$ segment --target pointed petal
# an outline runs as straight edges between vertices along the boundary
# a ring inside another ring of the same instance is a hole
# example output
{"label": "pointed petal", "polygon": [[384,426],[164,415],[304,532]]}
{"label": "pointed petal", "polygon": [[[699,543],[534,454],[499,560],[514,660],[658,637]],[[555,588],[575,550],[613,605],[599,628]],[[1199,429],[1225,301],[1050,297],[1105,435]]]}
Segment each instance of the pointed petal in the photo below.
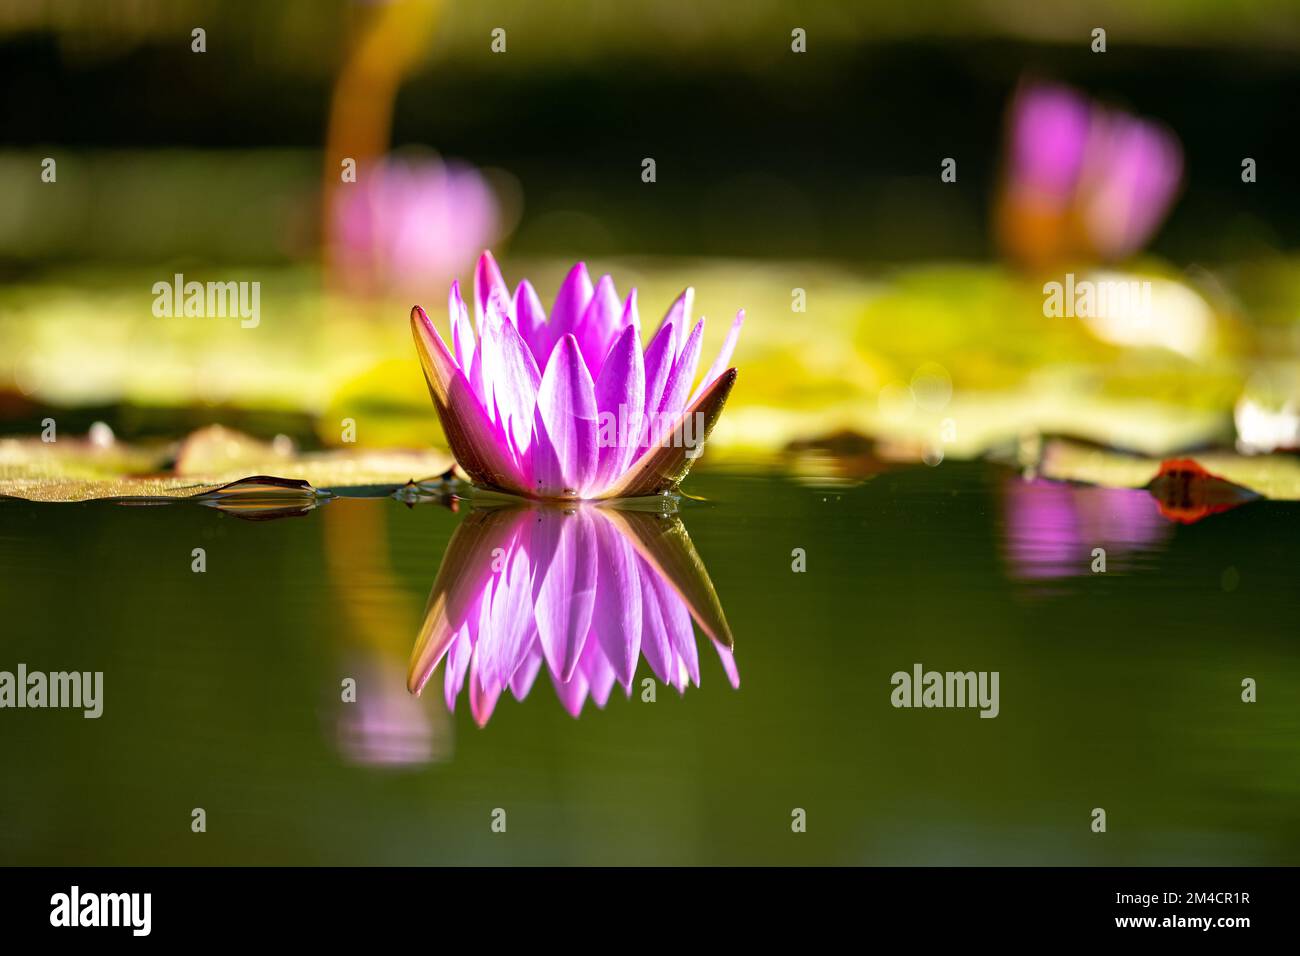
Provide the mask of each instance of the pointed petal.
{"label": "pointed petal", "polygon": [[637,330],[638,341],[640,337],[640,321],[637,300],[637,289],[633,287],[625,303],[620,320],[620,328],[631,326]]}
{"label": "pointed petal", "polygon": [[493,398],[500,415],[499,425],[510,430],[516,448],[525,453],[531,443],[533,423],[541,377],[531,351],[513,324],[500,314],[492,300],[484,321],[485,332],[481,345],[484,356],[484,378],[491,382]]}
{"label": "pointed petal", "polygon": [[733,689],[738,689],[740,684],[739,672],[734,657],[734,653],[732,649],[716,641],[712,641],[729,682]]}
{"label": "pointed petal", "polygon": [[[471,390],[487,413],[488,421],[496,423],[495,407],[492,401],[490,389],[490,379],[486,378],[484,370],[484,351],[482,347],[482,341],[480,337],[480,347],[474,351],[470,366],[463,370]],[[484,329],[480,325],[480,336]]]}
{"label": "pointed petal", "polygon": [[494,710],[501,691],[500,687],[485,686],[482,681],[476,665],[480,647],[476,645],[471,663],[469,679],[470,705],[473,718],[479,727],[484,727],[490,718]]}
{"label": "pointed petal", "polygon": [[622,307],[612,279],[608,274],[598,280],[588,305],[573,330],[592,378],[597,377],[609,348],[618,332],[618,326],[622,313]]}
{"label": "pointed petal", "polygon": [[639,559],[642,599],[641,608],[643,617],[642,630],[642,652],[649,666],[660,682],[666,685],[672,684],[673,653],[653,583],[655,572],[644,559]]}
{"label": "pointed petal", "polygon": [[539,643],[535,640],[530,647],[524,660],[516,670],[510,684],[511,693],[517,700],[522,701],[527,697],[544,662],[544,656]]}
{"label": "pointed petal", "polygon": [[539,449],[534,464],[533,493],[546,497],[579,497],[585,494],[595,475],[598,463],[597,448],[597,409],[593,382],[583,361],[575,337],[566,334],[555,348],[539,386],[535,420],[539,434],[545,434],[548,447]]}
{"label": "pointed petal", "polygon": [[478,261],[474,277],[475,305],[475,314],[476,326],[481,333],[483,320],[486,315],[489,297],[500,296],[508,303],[510,299],[509,292],[496,261],[489,251],[484,251]]}
{"label": "pointed petal", "polygon": [[455,712],[455,704],[463,687],[473,651],[473,645],[468,635],[468,628],[463,628],[456,636],[448,654],[444,677],[444,698],[449,711]]}
{"label": "pointed petal", "polygon": [[532,582],[527,553],[524,547],[517,547],[497,576],[492,592],[488,634],[479,635],[480,673],[485,687],[503,687],[509,684],[518,666],[524,661],[536,635],[536,627],[532,612]]}
{"label": "pointed petal", "polygon": [[449,394],[450,382],[453,374],[461,368],[451,354],[436,327],[421,307],[417,305],[412,310],[410,317],[413,337],[429,389],[434,396],[435,404],[440,401],[446,402]]}
{"label": "pointed petal", "polygon": [[492,423],[462,371],[458,368],[437,331],[422,309],[416,305],[411,314],[412,332],[430,393],[453,455],[461,466],[475,482],[485,487],[518,493],[527,493],[525,479],[518,471],[512,459],[502,448],[503,434]]}
{"label": "pointed petal", "polygon": [[551,352],[564,335],[571,333],[584,312],[593,294],[593,289],[585,263],[579,262],[570,270],[559,291],[548,322],[544,328],[545,334],[538,337],[541,350],[535,352],[539,366],[548,365]]}
{"label": "pointed petal", "polygon": [[626,687],[630,687],[640,654],[642,625],[643,621],[640,564],[638,557],[613,520],[598,510],[594,510],[592,516],[597,538],[597,586],[592,621],[592,629],[603,653],[618,680]]}
{"label": "pointed petal", "polygon": [[684,694],[687,685],[689,680],[689,675],[685,661],[677,654],[675,644],[673,650],[673,685],[680,694]]}
{"label": "pointed petal", "polygon": [[590,635],[587,642],[580,668],[587,678],[591,698],[597,707],[603,709],[607,703],[616,680],[616,675],[594,635]]}
{"label": "pointed petal", "polygon": [[[662,420],[658,424],[672,424],[684,408],[687,396],[697,368],[702,342],[704,322],[702,318],[694,327],[685,345],[679,353],[666,382],[658,410]],[[656,439],[652,438],[649,444],[653,444]],[[658,437],[662,438],[662,431]]]}
{"label": "pointed petal", "polygon": [[645,375],[640,345],[635,327],[628,325],[610,350],[595,386],[595,392],[598,411],[598,465],[592,488],[599,489],[611,484],[624,471],[639,448],[643,420]]}
{"label": "pointed petal", "polygon": [[641,455],[613,485],[601,491],[601,496],[607,498],[630,497],[658,494],[671,490],[685,477],[694,461],[702,452],[703,446],[719,416],[736,379],[736,369],[728,369],[686,411],[668,433],[683,436],[683,441],[669,444],[667,448],[655,445],[646,449]]}
{"label": "pointed petal", "polygon": [[670,326],[674,329],[674,339],[679,349],[685,341],[686,329],[691,321],[694,296],[694,291],[693,287],[687,287],[679,296],[670,307],[662,320],[658,331]]}
{"label": "pointed petal", "polygon": [[[528,480],[519,470],[514,457],[507,452],[505,431],[490,422],[479,401],[462,374],[452,379],[448,409],[451,425],[444,418],[444,428],[454,456],[474,482],[482,487],[518,494],[527,494]],[[451,437],[453,428],[457,434],[456,438]]]}
{"label": "pointed petal", "polygon": [[492,578],[493,553],[495,549],[510,546],[514,526],[507,512],[473,511],[454,532],[445,552],[427,602],[423,622],[413,647],[408,668],[408,690],[418,695],[457,634],[479,618],[479,606]]}
{"label": "pointed petal", "polygon": [[576,670],[569,681],[562,681],[552,673],[552,680],[555,686],[557,695],[564,709],[575,719],[579,717],[587,696],[588,682],[584,673],[580,670]]}
{"label": "pointed petal", "polygon": [[526,280],[522,280],[516,291],[513,306],[516,326],[534,354],[534,358],[540,369],[542,361],[537,354],[539,336],[545,333],[546,315],[539,298],[532,285]]}
{"label": "pointed petal", "polygon": [[449,294],[449,313],[456,360],[462,371],[471,368],[472,360],[475,347],[475,340],[473,330],[469,323],[468,312],[462,297],[458,281],[453,281]]}
{"label": "pointed petal", "polygon": [[595,538],[590,517],[580,511],[571,515],[551,510],[538,511],[538,522],[533,529],[533,538],[539,552],[551,553],[553,557],[540,580],[534,580],[534,593],[539,641],[551,672],[561,681],[568,681],[574,674],[591,624],[596,588],[596,559]]}
{"label": "pointed petal", "polygon": [[714,382],[730,364],[745,318],[745,313],[743,309],[738,312],[719,352],[709,369],[689,399],[689,403],[694,403],[707,387]]}
{"label": "pointed petal", "polygon": [[[647,348],[644,356],[645,382],[645,417],[644,428],[648,429],[652,418],[657,414],[675,357],[675,330],[673,325],[665,323],[656,334]],[[645,435],[638,444],[645,444]]]}
{"label": "pointed petal", "polygon": [[657,575],[652,578],[656,599],[660,602],[661,616],[675,657],[684,667],[692,682],[698,687],[700,679],[698,652],[695,642],[690,613],[683,598],[661,577]]}
{"label": "pointed petal", "polygon": [[[641,590],[643,595],[651,592],[651,581],[656,579],[667,583],[685,603],[692,617],[707,636],[727,647],[731,647],[734,641],[719,599],[706,569],[680,519],[628,509],[607,508],[603,510],[619,527],[640,558],[642,570]],[[643,649],[650,639],[643,625],[642,639]]]}
{"label": "pointed petal", "polygon": [[407,689],[411,694],[419,696],[439,663],[454,645],[461,631],[448,619],[445,594],[440,594],[436,583],[420,630],[417,635],[408,664]]}

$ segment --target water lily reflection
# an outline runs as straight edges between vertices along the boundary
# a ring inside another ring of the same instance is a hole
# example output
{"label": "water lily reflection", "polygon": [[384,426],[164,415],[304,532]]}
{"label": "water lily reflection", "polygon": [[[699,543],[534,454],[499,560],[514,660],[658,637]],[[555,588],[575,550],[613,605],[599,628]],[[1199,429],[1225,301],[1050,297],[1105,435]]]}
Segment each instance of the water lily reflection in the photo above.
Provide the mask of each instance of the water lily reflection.
{"label": "water lily reflection", "polygon": [[1014,478],[1005,482],[1005,555],[1013,577],[1023,581],[1047,581],[1090,574],[1096,547],[1105,549],[1108,561],[1118,561],[1121,568],[1140,553],[1157,548],[1170,530],[1157,501],[1144,489],[1110,488]]}
{"label": "water lily reflection", "polygon": [[443,558],[410,661],[407,687],[419,695],[440,662],[445,660],[444,693],[450,709],[467,686],[472,717],[485,726],[505,689],[522,701],[545,665],[563,707],[576,718],[589,697],[602,708],[617,683],[630,695],[640,656],[659,680],[684,692],[688,683],[700,684],[701,668],[692,622],[709,638],[733,687],[739,687],[730,631],[712,583],[679,518],[662,510],[622,509],[585,504],[563,507],[539,504],[475,507],[456,531]]}

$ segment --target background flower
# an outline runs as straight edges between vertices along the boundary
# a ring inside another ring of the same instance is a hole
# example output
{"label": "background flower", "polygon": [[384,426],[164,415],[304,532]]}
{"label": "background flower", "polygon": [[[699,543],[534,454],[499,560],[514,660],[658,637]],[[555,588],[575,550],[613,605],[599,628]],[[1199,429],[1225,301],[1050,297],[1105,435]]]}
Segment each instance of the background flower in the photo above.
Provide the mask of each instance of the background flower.
{"label": "background flower", "polygon": [[1112,261],[1130,256],[1145,244],[1166,216],[1182,179],[1182,150],[1174,134],[1157,123],[1094,102],[1073,89],[1061,85],[1032,83],[1023,85],[1010,104],[1004,179],[999,208],[999,238],[1007,255],[1034,268],[1072,259]]}
{"label": "background flower", "polygon": [[436,157],[418,159],[384,158],[370,168],[359,167],[356,182],[340,186],[334,194],[329,255],[334,276],[348,291],[365,294],[409,292],[427,288],[433,277],[454,274],[470,264],[478,251],[500,238],[502,227],[501,205],[487,179],[473,166]]}

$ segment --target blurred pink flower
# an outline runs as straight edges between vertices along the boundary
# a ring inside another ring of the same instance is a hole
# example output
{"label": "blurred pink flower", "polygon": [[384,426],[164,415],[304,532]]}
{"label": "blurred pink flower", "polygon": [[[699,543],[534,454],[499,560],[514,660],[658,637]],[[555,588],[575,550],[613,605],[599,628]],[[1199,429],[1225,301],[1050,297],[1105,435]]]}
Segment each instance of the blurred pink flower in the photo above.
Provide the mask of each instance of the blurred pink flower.
{"label": "blurred pink flower", "polygon": [[1010,256],[1032,266],[1042,266],[1073,258],[1111,260],[1126,258],[1146,244],[1166,216],[1179,187],[1183,169],[1182,150],[1174,134],[1159,124],[1095,103],[1070,87],[1029,83],[1019,90],[1010,106],[1007,154],[999,210],[999,238]]}
{"label": "blurred pink flower", "polygon": [[456,273],[471,264],[478,251],[500,238],[502,216],[499,201],[484,176],[471,165],[436,158],[402,159],[390,157],[357,169],[357,182],[340,184],[334,191],[329,247],[330,265],[343,287],[357,294],[427,291],[429,279]]}
{"label": "blurred pink flower", "polygon": [[477,508],[469,513],[449,544],[429,599],[427,615],[409,661],[408,689],[419,695],[439,663],[445,660],[444,691],[449,710],[468,684],[469,705],[476,723],[485,726],[505,689],[523,701],[545,663],[563,708],[577,718],[589,696],[602,709],[617,682],[629,694],[641,655],[659,680],[684,692],[688,683],[700,684],[700,663],[691,620],[711,639],[733,688],[739,685],[730,632],[712,584],[679,519],[669,514],[582,505],[567,508],[539,505],[530,507]]}
{"label": "blurred pink flower", "polygon": [[692,289],[675,300],[643,354],[635,290],[623,303],[608,275],[593,285],[583,262],[574,266],[560,288],[549,321],[531,284],[523,280],[512,297],[491,254],[484,253],[476,269],[473,328],[457,282],[452,285],[449,304],[452,350],[420,306],[411,310],[412,331],[429,390],[452,452],[459,464],[480,487],[538,499],[595,499],[658,494],[675,488],[700,452],[730,392],[737,372],[727,368],[743,323],[744,311],[737,314],[717,358],[692,392],[701,354],[704,320],[691,324]]}

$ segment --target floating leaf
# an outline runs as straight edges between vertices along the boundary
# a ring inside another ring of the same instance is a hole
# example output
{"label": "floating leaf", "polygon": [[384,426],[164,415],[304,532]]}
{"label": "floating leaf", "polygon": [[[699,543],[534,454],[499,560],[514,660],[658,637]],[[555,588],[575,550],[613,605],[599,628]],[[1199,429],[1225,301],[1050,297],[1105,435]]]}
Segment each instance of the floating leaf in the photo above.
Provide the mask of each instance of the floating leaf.
{"label": "floating leaf", "polygon": [[[1047,441],[1036,469],[1043,477],[1115,487],[1141,488],[1150,486],[1161,477],[1162,464],[1168,463],[1175,474],[1179,469],[1161,459],[1130,454],[1062,439]],[[1192,464],[1214,478],[1255,494],[1274,500],[1300,500],[1300,459],[1289,455],[1243,456],[1229,450],[1198,452]],[[1168,481],[1156,487],[1168,487]]]}
{"label": "floating leaf", "polygon": [[[117,443],[105,449],[82,439],[69,438],[49,443],[33,438],[0,440],[0,495],[49,502],[120,498],[185,499],[241,486],[235,491],[248,502],[256,481],[282,491],[290,485],[358,496],[384,496],[412,482],[439,482],[452,466],[451,456],[442,451],[343,449],[299,453],[217,425],[194,432],[176,446],[133,446]],[[166,467],[174,452],[174,466]]]}
{"label": "floating leaf", "polygon": [[1257,494],[1208,471],[1192,459],[1173,459],[1163,462],[1157,475],[1146,487],[1157,500],[1162,515],[1176,523],[1190,524],[1258,498]]}

